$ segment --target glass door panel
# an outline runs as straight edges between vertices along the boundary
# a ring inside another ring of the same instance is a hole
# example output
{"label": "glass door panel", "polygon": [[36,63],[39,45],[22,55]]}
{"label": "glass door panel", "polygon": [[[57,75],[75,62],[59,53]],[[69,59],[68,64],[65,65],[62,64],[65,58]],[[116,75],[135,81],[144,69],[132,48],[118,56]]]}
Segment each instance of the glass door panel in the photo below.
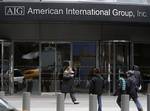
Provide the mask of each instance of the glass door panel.
{"label": "glass door panel", "polygon": [[68,61],[70,61],[70,55],[71,57],[70,51],[71,47],[70,49],[70,43],[56,42],[48,42],[44,43],[41,43],[41,58],[40,56],[41,60],[41,91],[44,92],[53,92],[60,91],[60,86],[61,82],[60,81],[62,73],[63,63],[63,62]]}
{"label": "glass door panel", "polygon": [[17,93],[22,93],[23,91],[27,91],[35,94],[39,93],[39,43],[35,42],[15,42],[14,45],[14,92]]}
{"label": "glass door panel", "polygon": [[1,91],[5,91],[5,94],[11,94],[12,92],[13,87],[12,82],[13,82],[12,79],[13,75],[12,77],[12,69],[11,71],[12,67],[12,62],[11,64],[12,60],[11,62],[12,49],[11,51],[12,46],[11,42],[3,40],[1,40],[0,43],[0,55],[1,61],[0,59],[1,64],[0,62],[1,66],[0,64],[1,68],[0,66],[1,72],[1,77],[0,75],[1,79],[0,78],[1,82]]}
{"label": "glass door panel", "polygon": [[[90,41],[92,42],[73,42],[72,44],[73,60],[73,65],[76,73],[75,78],[77,82],[74,83],[78,83],[78,81],[85,83],[86,80],[89,79],[89,75],[91,75],[90,73],[92,68],[96,67],[96,42],[92,41],[94,42]],[[85,87],[85,85],[80,85],[82,84],[78,85],[80,86],[76,85],[77,87],[76,86],[76,91],[81,92],[88,92],[88,88]]]}

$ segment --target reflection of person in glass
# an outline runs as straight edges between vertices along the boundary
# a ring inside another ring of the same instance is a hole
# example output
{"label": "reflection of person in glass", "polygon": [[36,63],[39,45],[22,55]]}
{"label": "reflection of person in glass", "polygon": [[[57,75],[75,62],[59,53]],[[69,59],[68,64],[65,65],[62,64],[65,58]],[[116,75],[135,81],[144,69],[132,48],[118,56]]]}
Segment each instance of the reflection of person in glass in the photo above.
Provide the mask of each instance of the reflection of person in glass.
{"label": "reflection of person in glass", "polygon": [[65,98],[66,98],[66,94],[68,93],[70,93],[70,96],[74,104],[79,104],[79,103],[76,99],[74,93],[74,89],[73,91],[74,87],[74,70],[73,72],[71,65],[70,67],[69,62],[65,62],[64,64],[63,73],[63,79],[61,87],[63,88],[61,88],[62,90],[61,89],[62,93],[64,93],[65,94]]}

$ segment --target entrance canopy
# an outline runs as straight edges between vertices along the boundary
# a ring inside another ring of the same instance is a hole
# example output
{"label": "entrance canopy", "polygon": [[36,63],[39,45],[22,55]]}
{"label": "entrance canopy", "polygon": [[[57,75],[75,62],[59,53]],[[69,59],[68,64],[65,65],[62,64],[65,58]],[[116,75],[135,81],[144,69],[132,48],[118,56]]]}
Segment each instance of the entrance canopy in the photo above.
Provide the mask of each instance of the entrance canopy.
{"label": "entrance canopy", "polygon": [[33,2],[29,3],[23,2],[24,3],[12,2],[1,2],[0,5],[0,21],[91,21],[110,22],[120,22],[147,23],[145,24],[150,23],[150,6],[146,5],[130,5],[112,4],[106,4],[100,3],[102,4],[92,3],[47,3]]}

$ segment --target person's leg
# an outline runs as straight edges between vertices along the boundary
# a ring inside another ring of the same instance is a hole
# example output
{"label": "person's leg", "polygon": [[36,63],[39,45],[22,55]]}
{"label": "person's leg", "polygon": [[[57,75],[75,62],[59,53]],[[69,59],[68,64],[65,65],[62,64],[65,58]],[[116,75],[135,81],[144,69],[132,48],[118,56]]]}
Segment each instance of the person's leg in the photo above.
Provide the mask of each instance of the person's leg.
{"label": "person's leg", "polygon": [[121,95],[118,95],[117,100],[116,101],[119,107],[121,108]]}
{"label": "person's leg", "polygon": [[97,97],[98,103],[98,111],[102,111],[102,103],[101,96],[98,95]]}
{"label": "person's leg", "polygon": [[71,98],[74,104],[78,104],[80,103],[76,100],[75,95],[75,94],[71,92],[70,95]]}
{"label": "person's leg", "polygon": [[133,98],[134,103],[135,103],[138,110],[139,111],[143,111],[142,105],[141,104],[138,99],[139,98],[135,98],[134,100]]}

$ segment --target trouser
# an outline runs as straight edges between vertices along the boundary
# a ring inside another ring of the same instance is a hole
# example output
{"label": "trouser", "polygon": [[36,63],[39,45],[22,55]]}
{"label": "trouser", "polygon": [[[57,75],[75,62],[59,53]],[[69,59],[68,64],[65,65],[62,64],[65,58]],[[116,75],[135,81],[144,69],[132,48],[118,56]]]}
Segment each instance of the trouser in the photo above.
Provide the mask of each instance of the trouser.
{"label": "trouser", "polygon": [[[138,98],[135,98],[129,97],[133,99],[134,103],[135,103],[138,110],[139,111],[143,111],[143,109],[140,103]],[[116,101],[119,107],[121,108],[121,95],[118,95],[117,101]]]}
{"label": "trouser", "polygon": [[101,96],[99,95],[97,95],[98,105],[98,111],[102,111],[102,103]]}
{"label": "trouser", "polygon": [[134,98],[133,100],[136,105],[136,106],[138,110],[139,111],[143,111],[142,105],[141,104],[138,98]]}
{"label": "trouser", "polygon": [[[70,96],[72,101],[75,102],[76,101],[75,94],[72,92],[70,92]],[[68,93],[65,93],[64,96],[64,98],[66,98],[66,94]]]}
{"label": "trouser", "polygon": [[116,101],[119,107],[121,108],[121,94],[119,94]]}

